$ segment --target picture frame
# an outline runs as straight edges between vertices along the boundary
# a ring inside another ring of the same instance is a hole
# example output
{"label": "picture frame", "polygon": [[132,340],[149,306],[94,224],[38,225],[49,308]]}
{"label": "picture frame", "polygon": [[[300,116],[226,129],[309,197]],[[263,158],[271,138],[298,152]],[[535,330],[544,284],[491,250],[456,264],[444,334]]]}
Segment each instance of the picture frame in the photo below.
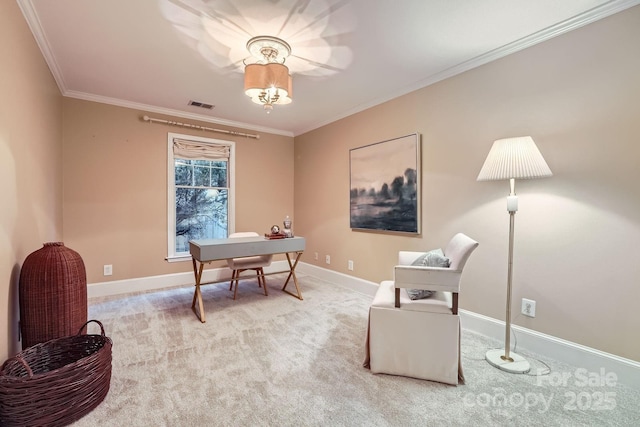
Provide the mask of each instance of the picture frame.
{"label": "picture frame", "polygon": [[350,228],[355,231],[366,231],[396,233],[419,235],[421,231],[421,140],[419,132],[351,149],[350,150]]}

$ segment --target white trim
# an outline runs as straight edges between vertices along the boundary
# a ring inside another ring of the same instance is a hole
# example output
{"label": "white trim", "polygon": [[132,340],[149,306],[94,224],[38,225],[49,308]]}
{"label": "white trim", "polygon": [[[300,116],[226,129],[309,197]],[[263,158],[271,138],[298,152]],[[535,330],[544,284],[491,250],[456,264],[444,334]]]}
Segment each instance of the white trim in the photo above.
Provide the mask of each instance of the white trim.
{"label": "white trim", "polygon": [[374,296],[378,286],[374,283],[360,278],[337,272],[313,265],[302,262],[298,264],[296,271],[297,272],[305,274],[330,282],[339,286],[345,287],[372,297]]}
{"label": "white trim", "polygon": [[123,107],[131,109],[166,115],[210,123],[220,125],[266,133],[290,137],[294,136],[293,132],[289,131],[261,126],[253,124],[230,120],[177,110],[176,109],[160,107],[151,105],[108,97],[82,92],[71,90],[61,90],[63,96],[78,99],[105,104]]}
{"label": "white trim", "polygon": [[31,31],[54,78],[61,93],[64,94],[67,89],[62,73],[53,53],[43,29],[40,20],[33,4],[32,0],[17,0],[19,6]]}
{"label": "white trim", "polygon": [[[513,325],[513,330],[517,335],[519,348],[575,366],[578,360],[581,367],[593,372],[599,372],[602,368],[617,375],[618,382],[640,390],[640,362],[628,359],[519,326]],[[145,291],[194,284],[193,274],[191,272],[91,284],[88,287],[88,297],[96,297]],[[378,287],[377,283],[305,263],[298,263],[297,273],[305,274],[361,293],[373,297]],[[463,328],[503,342],[505,322],[461,309],[460,314]],[[203,281],[229,280],[231,271],[226,268],[204,270]],[[264,271],[267,273],[286,270],[288,266],[285,261],[275,261]]]}
{"label": "white trim", "polygon": [[166,261],[170,263],[176,262],[180,262],[191,261],[192,259],[191,255],[189,254],[186,254],[182,255],[178,255],[172,256],[165,258]]}
{"label": "white trim", "polygon": [[[88,298],[111,296],[140,292],[150,291],[181,286],[194,285],[194,276],[192,271],[187,272],[112,281],[88,284],[87,289]],[[206,269],[203,272],[202,282],[208,282],[230,280],[231,276],[231,271],[226,267]],[[265,273],[270,273],[289,270],[286,260],[272,262],[270,266],[264,268]]]}
{"label": "white trim", "polygon": [[380,104],[423,88],[504,57],[581,27],[640,4],[640,0],[622,0],[620,1],[610,1],[571,18],[510,43],[487,52],[432,75],[387,94],[380,94],[380,97],[298,131],[297,136],[368,109]]}
{"label": "white trim", "polygon": [[176,220],[175,215],[175,169],[173,144],[175,139],[180,139],[188,141],[195,141],[218,145],[224,145],[229,147],[228,170],[228,181],[227,186],[228,190],[227,209],[227,230],[230,235],[235,229],[235,163],[236,143],[233,141],[168,132],[167,135],[167,241],[167,256],[165,259],[169,262],[181,261],[185,259],[192,259],[188,253],[175,253],[175,247],[176,243],[175,238],[175,225]]}
{"label": "white trim", "polygon": [[338,115],[317,123],[294,134],[289,131],[275,129],[176,110],[91,94],[67,89],[61,72],[49,45],[34,7],[32,0],[17,0],[27,22],[63,96],[173,116],[192,119],[201,121],[291,137],[305,133],[390,100],[430,85],[539,43],[640,4],[640,0],[630,0],[610,1],[569,19],[514,42],[498,48],[400,89]]}
{"label": "white trim", "polygon": [[[614,372],[617,376],[619,382],[640,390],[640,362],[625,358],[516,325],[512,325],[512,329],[517,336],[517,344],[519,349],[524,349],[534,353],[548,357],[573,366],[579,361],[581,367],[593,372],[599,372],[602,367],[608,372]],[[373,297],[378,287],[377,283],[368,281],[305,263],[301,263],[296,271],[333,283],[340,285]],[[466,310],[460,309],[462,328],[490,337],[504,343],[505,322]]]}
{"label": "white trim", "polygon": [[[608,372],[615,372],[619,382],[635,388],[640,389],[640,362],[622,357],[543,333],[516,325],[512,325],[512,334],[517,337],[517,347],[541,355],[575,366],[577,359],[581,366],[591,372],[599,372],[602,367]],[[505,322],[466,310],[460,309],[462,328],[467,329],[495,339],[504,342]]]}
{"label": "white trim", "polygon": [[60,68],[53,53],[32,0],[16,0],[47,64],[62,95],[66,97],[122,107],[189,119],[210,123],[245,129],[290,137],[294,136],[292,132],[224,119],[167,108],[98,95],[68,89]]}

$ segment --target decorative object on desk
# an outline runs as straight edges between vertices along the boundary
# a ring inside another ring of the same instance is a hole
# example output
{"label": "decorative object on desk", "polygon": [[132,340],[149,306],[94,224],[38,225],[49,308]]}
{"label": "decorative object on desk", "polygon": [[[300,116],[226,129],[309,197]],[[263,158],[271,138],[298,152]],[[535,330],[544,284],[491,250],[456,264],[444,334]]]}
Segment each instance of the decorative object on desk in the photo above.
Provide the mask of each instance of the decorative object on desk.
{"label": "decorative object on desk", "polygon": [[361,230],[420,234],[420,197],[421,191],[420,182],[420,135],[416,133],[350,150],[350,227],[355,230]]}
{"label": "decorative object on desk", "polygon": [[44,243],[42,248],[28,255],[23,264],[20,273],[19,288],[20,324],[23,349],[39,343],[74,334],[87,320],[87,283],[85,266],[81,257],[77,252],[67,247],[61,242]]}
{"label": "decorative object on desk", "polygon": [[508,265],[506,315],[505,346],[504,350],[500,349],[489,350],[486,354],[486,360],[493,366],[507,372],[514,373],[526,373],[531,369],[528,361],[521,356],[510,351],[511,317],[511,302],[514,231],[514,216],[518,208],[518,200],[515,194],[515,179],[525,179],[546,177],[553,176],[551,171],[531,137],[527,136],[503,139],[495,141],[478,176],[477,181],[496,180],[510,180],[510,194],[507,198],[507,207],[510,217]]}
{"label": "decorative object on desk", "polygon": [[265,234],[265,238],[270,239],[281,239],[287,237],[284,232],[281,231],[279,226],[274,224],[271,228],[271,233],[269,234]]}
{"label": "decorative object on desk", "polygon": [[289,238],[293,237],[292,225],[292,221],[288,215],[284,218],[283,225],[284,227],[283,232],[287,238]]}
{"label": "decorative object on desk", "polygon": [[272,234],[266,234],[265,232],[265,238],[269,240],[280,239],[285,239],[287,236],[283,233],[279,233],[275,234],[271,233]]}
{"label": "decorative object on desk", "polygon": [[[5,362],[0,369],[0,419],[3,426],[17,426],[36,425],[59,426],[68,425],[84,416],[100,404],[109,392],[112,367],[112,340],[106,336],[103,324],[96,320],[91,320],[82,325],[76,335],[53,339],[27,348]],[[81,334],[89,322],[96,322],[100,327],[101,335]]]}

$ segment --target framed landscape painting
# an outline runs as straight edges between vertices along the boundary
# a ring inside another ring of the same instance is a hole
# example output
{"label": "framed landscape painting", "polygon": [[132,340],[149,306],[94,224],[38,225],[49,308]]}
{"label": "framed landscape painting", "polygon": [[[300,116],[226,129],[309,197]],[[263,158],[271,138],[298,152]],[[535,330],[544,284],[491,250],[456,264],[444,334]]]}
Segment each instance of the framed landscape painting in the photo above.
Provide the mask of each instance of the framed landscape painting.
{"label": "framed landscape painting", "polygon": [[420,144],[420,135],[416,133],[368,145],[350,150],[350,227],[355,230],[420,234],[420,165],[421,161]]}

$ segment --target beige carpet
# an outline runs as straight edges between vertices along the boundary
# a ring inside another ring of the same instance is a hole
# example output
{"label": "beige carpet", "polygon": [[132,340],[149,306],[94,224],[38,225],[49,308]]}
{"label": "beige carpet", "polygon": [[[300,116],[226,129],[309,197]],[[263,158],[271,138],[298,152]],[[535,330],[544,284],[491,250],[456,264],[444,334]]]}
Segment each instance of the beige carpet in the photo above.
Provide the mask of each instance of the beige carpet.
{"label": "beige carpet", "polygon": [[[483,358],[486,350],[501,345],[482,336],[463,330],[462,351],[467,385],[455,387],[407,378],[372,374],[362,367],[367,310],[372,298],[308,276],[300,276],[303,302],[278,290],[284,276],[268,276],[269,296],[265,297],[254,279],[241,282],[236,302],[225,283],[203,287],[207,323],[201,324],[190,309],[193,287],[187,287],[133,295],[90,300],[89,317],[103,322],[107,333],[113,340],[113,371],[110,392],[101,405],[74,425],[81,426],[404,426],[510,425],[514,426],[638,425],[640,393],[620,385],[601,387],[581,386],[570,380],[567,385],[550,384],[547,377],[506,374],[487,365]],[[555,373],[575,373],[577,368],[545,359]],[[543,363],[533,360],[533,370],[544,367]]]}

